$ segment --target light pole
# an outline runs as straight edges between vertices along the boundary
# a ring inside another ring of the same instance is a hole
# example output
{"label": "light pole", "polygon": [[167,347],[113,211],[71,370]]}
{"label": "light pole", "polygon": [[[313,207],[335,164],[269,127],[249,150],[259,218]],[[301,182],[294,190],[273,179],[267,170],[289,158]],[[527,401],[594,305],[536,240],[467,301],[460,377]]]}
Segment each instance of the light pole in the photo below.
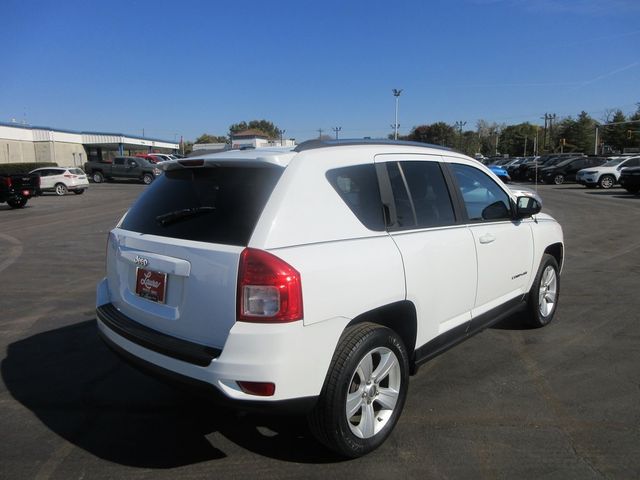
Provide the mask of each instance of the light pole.
{"label": "light pole", "polygon": [[335,137],[337,141],[339,137],[339,132],[340,132],[342,128],[341,126],[339,127],[333,127],[332,129],[335,133]]}
{"label": "light pole", "polygon": [[283,145],[283,136],[285,132],[285,130],[283,129],[278,129],[277,131],[280,137],[280,142],[282,148]]}
{"label": "light pole", "polygon": [[393,126],[394,126],[394,140],[398,140],[398,128],[399,130],[398,116],[399,96],[401,95],[402,91],[402,89],[393,89],[392,91],[395,98],[395,122]]}

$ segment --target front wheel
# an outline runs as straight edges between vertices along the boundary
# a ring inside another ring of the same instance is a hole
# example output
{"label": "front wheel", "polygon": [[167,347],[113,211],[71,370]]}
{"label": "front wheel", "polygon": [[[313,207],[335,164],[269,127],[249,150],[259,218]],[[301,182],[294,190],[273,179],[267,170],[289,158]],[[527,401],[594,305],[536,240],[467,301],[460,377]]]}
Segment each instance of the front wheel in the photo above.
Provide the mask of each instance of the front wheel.
{"label": "front wheel", "polygon": [[604,189],[609,189],[613,187],[616,181],[614,176],[610,175],[603,175],[599,180],[599,186]]}
{"label": "front wheel", "polygon": [[57,196],[62,196],[66,195],[67,191],[68,191],[66,186],[65,185],[61,183],[57,183],[55,186],[54,190]]}
{"label": "front wheel", "polygon": [[318,402],[309,417],[310,428],[315,437],[328,448],[345,457],[356,458],[371,452],[384,442],[395,426],[405,403],[408,385],[408,355],[400,337],[390,329],[372,323],[364,323],[348,328],[344,333],[336,349]]}
{"label": "front wheel", "polygon": [[544,254],[533,284],[529,293],[527,305],[526,319],[528,324],[534,327],[542,327],[551,322],[556,311],[560,290],[560,284],[559,269],[557,261],[552,255]]}
{"label": "front wheel", "polygon": [[554,184],[559,185],[564,183],[564,177],[562,174],[558,174],[554,176],[553,181]]}
{"label": "front wheel", "polygon": [[152,183],[154,179],[154,177],[150,174],[145,174],[144,176],[143,174],[142,180],[145,185],[148,185]]}

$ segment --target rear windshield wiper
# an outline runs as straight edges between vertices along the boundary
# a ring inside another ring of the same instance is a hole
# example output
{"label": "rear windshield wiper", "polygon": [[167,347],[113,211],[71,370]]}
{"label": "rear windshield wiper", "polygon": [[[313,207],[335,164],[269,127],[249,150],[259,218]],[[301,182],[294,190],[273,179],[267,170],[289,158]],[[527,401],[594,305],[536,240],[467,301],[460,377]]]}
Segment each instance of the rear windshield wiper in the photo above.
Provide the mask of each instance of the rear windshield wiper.
{"label": "rear windshield wiper", "polygon": [[160,215],[156,217],[156,221],[162,226],[165,226],[178,221],[188,218],[207,213],[210,213],[216,209],[212,206],[202,206],[200,207],[186,208],[177,210]]}

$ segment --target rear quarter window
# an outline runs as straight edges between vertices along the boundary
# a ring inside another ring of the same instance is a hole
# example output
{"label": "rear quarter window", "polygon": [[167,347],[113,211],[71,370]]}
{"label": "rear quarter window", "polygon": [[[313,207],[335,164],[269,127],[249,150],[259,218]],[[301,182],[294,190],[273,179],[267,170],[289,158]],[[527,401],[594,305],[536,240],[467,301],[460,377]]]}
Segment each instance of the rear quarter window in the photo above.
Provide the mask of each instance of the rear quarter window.
{"label": "rear quarter window", "polygon": [[326,175],[329,182],[340,196],[344,202],[360,221],[368,228],[375,231],[383,231],[385,227],[382,205],[376,171],[374,164],[365,164],[329,170]]}
{"label": "rear quarter window", "polygon": [[126,216],[122,224],[123,229],[141,233],[181,239],[242,246],[246,246],[262,211],[283,170],[279,167],[220,166],[213,168],[187,168],[167,171],[155,180],[135,203]]}

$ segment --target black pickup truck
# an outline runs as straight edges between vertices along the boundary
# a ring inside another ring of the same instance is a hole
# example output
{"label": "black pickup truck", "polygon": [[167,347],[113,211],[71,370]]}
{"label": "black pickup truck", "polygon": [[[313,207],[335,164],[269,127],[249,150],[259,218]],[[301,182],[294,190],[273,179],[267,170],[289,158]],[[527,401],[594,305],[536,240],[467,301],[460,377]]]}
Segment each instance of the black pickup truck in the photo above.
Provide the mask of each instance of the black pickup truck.
{"label": "black pickup truck", "polygon": [[38,175],[28,174],[0,174],[0,203],[6,202],[12,208],[20,208],[24,207],[29,199],[40,194],[40,179]]}
{"label": "black pickup truck", "polygon": [[119,179],[136,179],[141,181],[146,184],[150,184],[162,171],[146,159],[137,157],[124,156],[122,157],[115,157],[111,163],[94,161],[86,162],[84,166],[84,170],[88,176],[96,183],[100,183],[106,180]]}

